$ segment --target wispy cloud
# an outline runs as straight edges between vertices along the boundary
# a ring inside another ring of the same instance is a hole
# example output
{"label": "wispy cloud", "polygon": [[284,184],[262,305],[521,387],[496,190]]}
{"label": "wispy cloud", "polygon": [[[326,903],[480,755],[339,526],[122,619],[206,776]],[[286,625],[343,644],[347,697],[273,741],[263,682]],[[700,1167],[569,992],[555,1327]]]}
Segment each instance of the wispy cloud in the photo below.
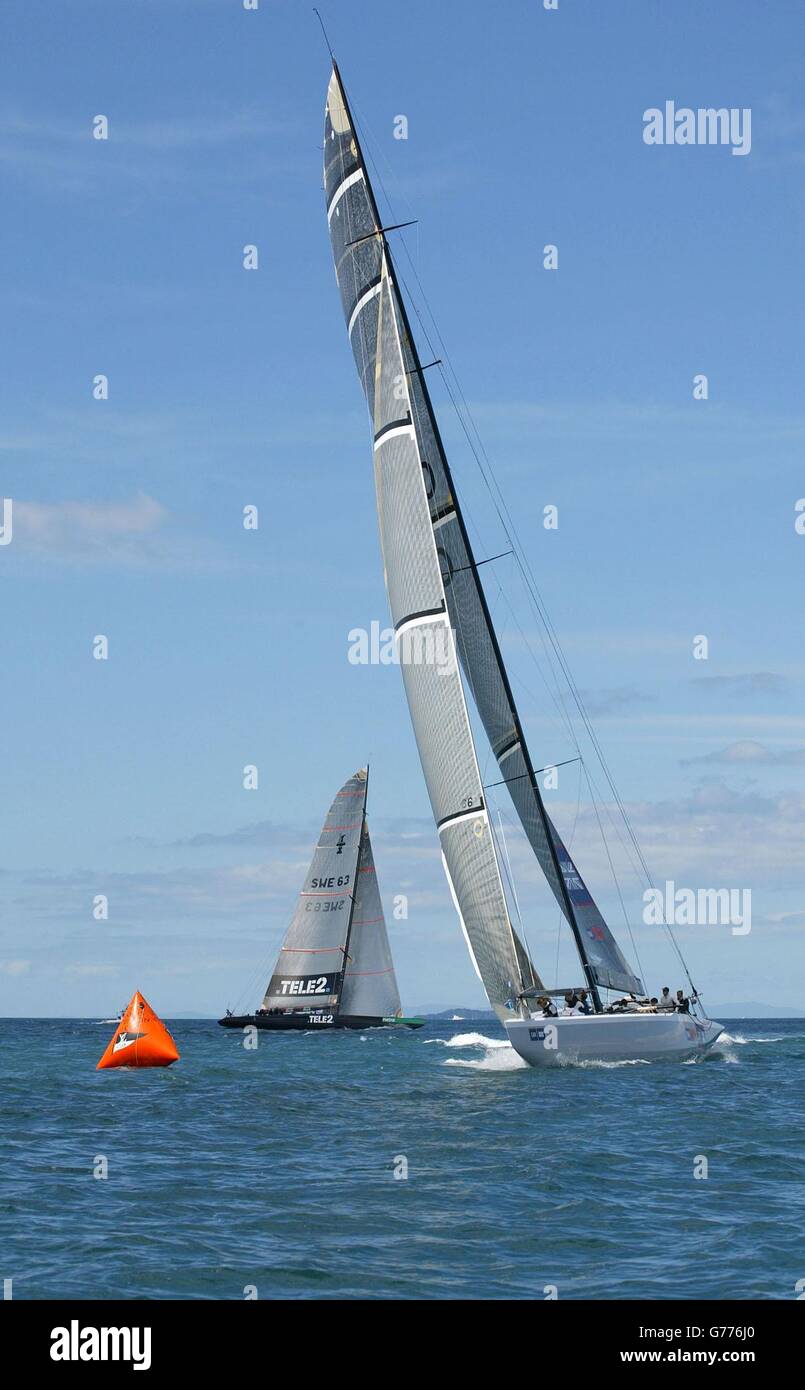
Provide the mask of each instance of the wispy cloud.
{"label": "wispy cloud", "polygon": [[141,492],[136,497],[124,502],[63,500],[52,504],[18,499],[13,500],[13,544],[23,552],[30,551],[56,558],[133,560],[150,538],[162,528],[168,517],[167,511],[157,500]]}
{"label": "wispy cloud", "polygon": [[32,962],[28,959],[13,959],[6,961],[0,961],[0,973],[13,977],[18,977],[28,973],[31,967]]}
{"label": "wispy cloud", "polygon": [[39,567],[43,561],[74,566],[119,567],[137,570],[210,570],[232,569],[248,564],[248,557],[228,553],[217,539],[191,529],[186,520],[174,517],[162,503],[142,491],[127,500],[63,500],[55,502],[42,502],[13,497],[13,539],[4,556],[5,565],[34,559]]}
{"label": "wispy cloud", "polygon": [[740,673],[729,675],[712,675],[695,677],[691,683],[697,688],[709,693],[733,695],[743,698],[758,695],[776,695],[784,693],[789,687],[789,681],[782,675],[766,671]]}
{"label": "wispy cloud", "polygon": [[624,686],[583,691],[581,695],[588,714],[592,717],[613,714],[640,704],[650,703],[655,697],[647,695],[633,686]]}
{"label": "wispy cloud", "polygon": [[[706,778],[687,796],[654,802],[638,801],[627,803],[626,810],[651,871],[660,882],[667,877],[686,884],[763,885],[766,889],[801,891],[805,883],[805,796],[798,790],[765,795],[753,789],[736,790],[717,778]],[[586,806],[575,819],[575,806],[550,804],[549,808],[560,829],[575,826],[575,834],[569,847],[593,893],[612,890],[611,870],[595,812]],[[609,848],[624,886],[632,893],[639,880],[641,894],[645,883],[633,871],[624,826],[615,807],[598,804]],[[539,871],[523,835],[508,824],[506,830],[516,875],[538,882]]]}
{"label": "wispy cloud", "polygon": [[259,847],[265,849],[269,844],[276,847],[279,842],[291,845],[299,845],[299,832],[285,826],[280,826],[271,821],[263,820],[239,827],[232,831],[218,832],[199,832],[186,838],[182,838],[166,843],[165,848],[191,848],[196,849],[216,847]]}
{"label": "wispy cloud", "polygon": [[65,969],[65,975],[81,978],[106,977],[113,977],[120,973],[119,966],[107,963],[83,963],[68,965]]}
{"label": "wispy cloud", "polygon": [[[756,440],[795,441],[805,439],[805,416],[762,413],[727,404],[709,403],[706,417],[687,406],[670,406],[660,401],[635,402],[611,398],[596,400],[566,400],[547,404],[533,399],[475,400],[468,403],[472,417],[494,441],[518,441],[525,435],[530,438],[537,429],[544,438],[559,433],[564,440],[605,442],[650,441],[656,449],[656,438],[691,433],[699,441],[710,439],[718,442]],[[461,438],[460,426],[447,416],[446,430],[449,437]]]}
{"label": "wispy cloud", "polygon": [[[69,119],[34,119],[13,110],[0,117],[0,163],[10,172],[53,195],[76,194],[105,196],[110,182],[117,181],[128,198],[135,186],[146,190],[158,188],[174,197],[188,191],[208,191],[211,152],[220,152],[215,172],[216,187],[241,185],[244,192],[269,198],[268,178],[280,169],[291,177],[298,173],[298,164],[289,152],[290,123],[254,106],[212,111],[189,110],[137,122],[112,109],[90,114],[81,124]],[[109,139],[100,141],[92,136],[93,115],[104,114],[109,122]],[[231,156],[239,147],[249,154],[241,161]]]}
{"label": "wispy cloud", "polygon": [[680,765],[687,766],[698,764],[721,764],[741,767],[757,765],[790,767],[805,764],[805,746],[792,747],[780,749],[772,749],[757,740],[747,739],[734,741],[725,747],[697,757],[680,760]]}

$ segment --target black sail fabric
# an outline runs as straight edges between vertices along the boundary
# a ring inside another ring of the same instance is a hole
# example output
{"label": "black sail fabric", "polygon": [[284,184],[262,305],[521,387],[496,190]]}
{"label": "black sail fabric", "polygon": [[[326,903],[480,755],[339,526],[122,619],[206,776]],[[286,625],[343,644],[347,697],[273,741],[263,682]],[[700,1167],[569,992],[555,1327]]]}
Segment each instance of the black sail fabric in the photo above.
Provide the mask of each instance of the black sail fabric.
{"label": "black sail fabric", "polygon": [[[405,390],[406,413],[413,425],[448,615],[465,678],[516,809],[541,868],[567,920],[571,923],[583,961],[596,985],[642,993],[642,985],[625,960],[611,932],[583,883],[544,807],[484,600],[481,584],[455,495],[416,350],[405,330],[406,319],[390,273],[390,296],[399,331],[403,362],[398,389]],[[359,375],[373,415],[378,315],[383,250],[371,191],[336,73],[330,85],[325,130],[325,187],[337,277]],[[539,984],[522,943],[515,942],[524,980]]]}
{"label": "black sail fabric", "polygon": [[441,563],[427,495],[426,473],[414,416],[416,402],[404,356],[402,320],[369,185],[336,71],[329,86],[325,120],[324,185],[336,273],[351,344],[373,425],[376,490],[386,585],[401,656],[401,668],[419,752],[439,836],[446,873],[475,967],[494,1008],[504,1017],[520,990],[538,982],[524,949],[512,929],[478,767],[447,608]]}
{"label": "black sail fabric", "polygon": [[342,991],[346,952],[362,840],[367,784],[367,769],[360,769],[339,790],[329,809],[290,924],[262,1004],[262,1009],[299,1010],[338,1007]]}

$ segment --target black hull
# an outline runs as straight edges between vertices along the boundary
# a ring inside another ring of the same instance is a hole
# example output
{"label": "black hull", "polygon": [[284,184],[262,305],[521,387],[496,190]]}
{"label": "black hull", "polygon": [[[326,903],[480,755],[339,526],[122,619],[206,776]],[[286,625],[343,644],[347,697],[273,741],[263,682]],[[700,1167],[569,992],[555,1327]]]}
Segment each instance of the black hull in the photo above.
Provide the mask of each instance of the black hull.
{"label": "black hull", "polygon": [[419,1027],[424,1020],[389,1019],[377,1016],[321,1015],[228,1015],[218,1020],[221,1027],[242,1029],[251,1025],[259,1030],[276,1031],[328,1031],[336,1029],[365,1030],[371,1028],[389,1028],[397,1026]]}

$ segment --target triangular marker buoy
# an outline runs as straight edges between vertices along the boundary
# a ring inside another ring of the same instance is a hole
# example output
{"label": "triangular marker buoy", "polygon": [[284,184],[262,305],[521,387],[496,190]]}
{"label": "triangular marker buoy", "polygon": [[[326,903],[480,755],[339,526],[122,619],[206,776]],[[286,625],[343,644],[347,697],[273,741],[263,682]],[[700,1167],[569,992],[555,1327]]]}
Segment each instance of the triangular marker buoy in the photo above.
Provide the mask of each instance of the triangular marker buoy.
{"label": "triangular marker buoy", "polygon": [[136,991],[124,1012],[112,1038],[96,1069],[123,1067],[167,1066],[179,1059],[179,1053],[169,1031],[153,1011],[140,993]]}

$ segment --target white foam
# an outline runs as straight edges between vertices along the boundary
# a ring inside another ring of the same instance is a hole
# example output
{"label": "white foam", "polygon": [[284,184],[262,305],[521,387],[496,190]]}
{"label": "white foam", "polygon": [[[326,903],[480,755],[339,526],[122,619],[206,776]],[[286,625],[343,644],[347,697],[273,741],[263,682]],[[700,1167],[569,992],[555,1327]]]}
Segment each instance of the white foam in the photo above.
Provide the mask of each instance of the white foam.
{"label": "white foam", "polygon": [[631,1059],[610,1060],[598,1059],[588,1059],[565,1063],[571,1065],[582,1068],[595,1068],[610,1069],[628,1066],[645,1065],[651,1065],[650,1059],[643,1059],[635,1058]]}
{"label": "white foam", "polygon": [[758,1043],[774,1043],[787,1040],[781,1036],[766,1037],[754,1036],[746,1036],[738,1034],[733,1035],[724,1030],[714,1046],[717,1046],[722,1043],[729,1044],[747,1045]]}
{"label": "white foam", "polygon": [[439,1039],[432,1039],[427,1041],[436,1042],[448,1047],[482,1047],[488,1049],[497,1049],[510,1048],[511,1044],[505,1039],[491,1038],[477,1032],[457,1034],[447,1040]]}
{"label": "white foam", "polygon": [[528,1068],[528,1063],[516,1053],[509,1043],[493,1040],[493,1046],[487,1050],[485,1057],[478,1059],[448,1058],[442,1065],[446,1066],[460,1067],[487,1072],[503,1072]]}

